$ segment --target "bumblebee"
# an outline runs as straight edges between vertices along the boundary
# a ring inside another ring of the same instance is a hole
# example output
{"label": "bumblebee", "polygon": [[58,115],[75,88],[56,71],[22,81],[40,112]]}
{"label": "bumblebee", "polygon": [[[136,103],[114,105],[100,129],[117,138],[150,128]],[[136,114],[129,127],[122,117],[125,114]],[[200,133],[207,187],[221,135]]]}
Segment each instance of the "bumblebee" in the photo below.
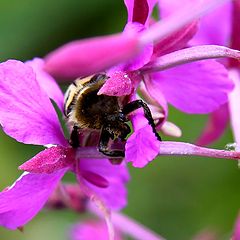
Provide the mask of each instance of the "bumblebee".
{"label": "bumblebee", "polygon": [[127,136],[131,131],[130,126],[126,123],[130,120],[126,117],[132,112],[140,108],[143,108],[145,116],[154,133],[159,141],[161,141],[161,137],[157,133],[155,126],[149,107],[141,100],[136,100],[123,105],[121,99],[115,96],[99,95],[97,93],[109,77],[105,74],[102,73],[87,77],[76,79],[69,87],[65,94],[64,105],[64,113],[68,122],[72,128],[72,130],[69,141],[73,148],[76,148],[80,146],[79,139],[79,130],[82,129],[96,130],[100,131],[100,137],[98,146],[98,150],[102,153],[111,158],[123,158],[125,155],[124,150],[109,150],[109,141],[117,139],[123,142],[125,141]]}

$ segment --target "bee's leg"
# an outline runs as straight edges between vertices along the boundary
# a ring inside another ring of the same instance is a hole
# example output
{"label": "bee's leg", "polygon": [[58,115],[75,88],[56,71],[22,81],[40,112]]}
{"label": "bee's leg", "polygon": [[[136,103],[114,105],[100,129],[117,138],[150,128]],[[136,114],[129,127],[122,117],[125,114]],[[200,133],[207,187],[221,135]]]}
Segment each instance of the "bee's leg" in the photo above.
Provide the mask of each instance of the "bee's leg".
{"label": "bee's leg", "polygon": [[79,134],[78,132],[79,128],[75,125],[74,124],[73,129],[70,136],[69,143],[73,148],[78,148],[80,146],[79,139]]}
{"label": "bee's leg", "polygon": [[124,124],[124,127],[126,128],[122,129],[121,134],[119,137],[120,138],[122,142],[126,141],[126,138],[129,133],[131,133],[131,128],[126,124]]}
{"label": "bee's leg", "polygon": [[153,120],[151,112],[147,104],[145,103],[141,100],[136,100],[134,101],[129,103],[125,105],[122,111],[125,115],[126,115],[142,107],[144,111],[144,115],[146,119],[147,119],[149,124],[152,128],[153,132],[159,141],[161,141],[161,138],[158,133],[156,129],[156,127]]}
{"label": "bee's leg", "polygon": [[124,151],[118,150],[114,150],[112,151],[108,149],[108,144],[111,137],[110,133],[103,127],[102,131],[101,132],[98,148],[100,152],[107,156],[112,157],[117,157],[124,158],[125,156],[125,155]]}

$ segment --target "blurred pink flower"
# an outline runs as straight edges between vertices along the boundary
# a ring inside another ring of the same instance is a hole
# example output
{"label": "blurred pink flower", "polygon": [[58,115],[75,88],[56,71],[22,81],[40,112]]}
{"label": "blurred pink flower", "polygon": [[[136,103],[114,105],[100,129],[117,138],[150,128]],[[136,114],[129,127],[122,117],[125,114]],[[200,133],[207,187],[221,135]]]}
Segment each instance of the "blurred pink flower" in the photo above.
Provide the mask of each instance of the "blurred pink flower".
{"label": "blurred pink flower", "polygon": [[[111,216],[114,228],[115,228],[115,236],[114,240],[121,240],[128,239],[129,236],[131,239],[144,240],[164,240],[164,238],[129,217],[121,213],[117,212],[112,212],[112,216]],[[75,225],[72,229],[70,236],[72,240],[78,240],[82,239],[86,240],[97,239],[103,240],[108,239],[108,234],[106,226],[101,220],[87,220]]]}
{"label": "blurred pink flower", "polygon": [[[96,239],[100,240],[104,240],[108,239],[108,230],[106,224],[102,221],[87,220],[79,224],[74,226],[71,232],[71,236],[70,236],[72,240],[96,240]],[[124,239],[121,235],[119,231],[115,230],[115,233],[114,240],[122,240]]]}

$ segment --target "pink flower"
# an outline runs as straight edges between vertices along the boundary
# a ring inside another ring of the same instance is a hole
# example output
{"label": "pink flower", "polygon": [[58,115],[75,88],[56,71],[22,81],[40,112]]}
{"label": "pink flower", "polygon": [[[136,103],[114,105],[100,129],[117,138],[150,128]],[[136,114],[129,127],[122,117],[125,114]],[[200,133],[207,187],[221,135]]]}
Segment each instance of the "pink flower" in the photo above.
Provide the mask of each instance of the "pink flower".
{"label": "pink flower", "polygon": [[[114,240],[120,240],[127,239],[128,235],[131,239],[146,240],[163,240],[165,239],[154,232],[127,216],[121,213],[113,212],[112,217],[113,224],[115,228],[115,235]],[[88,239],[86,240],[96,239],[103,240],[108,239],[108,235],[107,228],[101,220],[88,220],[75,225],[72,230],[70,236],[72,240]]]}
{"label": "pink flower", "polygon": [[[120,96],[131,93],[131,98],[136,99],[136,89],[144,76],[144,84],[143,88],[148,95],[153,108],[159,107],[155,114],[167,116],[167,101],[187,113],[207,113],[214,110],[227,101],[228,93],[232,90],[233,85],[226,75],[226,70],[218,63],[213,61],[197,63],[188,63],[196,60],[227,56],[235,58],[239,58],[239,52],[227,48],[215,46],[204,46],[182,49],[172,52],[168,50],[176,47],[165,44],[164,55],[159,45],[168,38],[172,39],[171,33],[179,30],[178,35],[182,33],[181,28],[185,29],[183,38],[179,36],[176,45],[185,46],[192,33],[186,25],[191,24],[190,29],[194,28],[192,21],[202,15],[207,9],[220,3],[215,0],[209,5],[194,4],[195,11],[189,12],[189,8],[181,11],[174,17],[156,24],[148,28],[150,20],[149,16],[155,1],[144,1],[143,6],[132,5],[133,1],[126,1],[130,18],[138,23],[129,23],[124,33],[113,36],[74,42],[66,45],[49,55],[46,59],[45,68],[54,75],[60,75],[64,77],[73,77],[108,69],[110,78],[100,93]],[[22,143],[49,146],[19,168],[26,171],[13,185],[0,193],[0,225],[13,229],[23,226],[35,216],[45,204],[65,173],[69,171],[74,172],[81,187],[85,194],[96,201],[112,209],[118,209],[124,207],[126,203],[126,192],[125,185],[129,177],[124,163],[118,166],[112,165],[105,156],[98,152],[95,146],[87,146],[75,150],[70,147],[63,133],[58,117],[50,100],[51,98],[62,110],[63,97],[54,80],[44,73],[42,68],[43,62],[38,59],[32,62],[24,63],[12,60],[0,64],[0,122],[4,132]],[[141,168],[158,155],[193,155],[239,159],[240,153],[203,148],[186,143],[176,142],[159,142],[153,134],[152,130],[139,113],[132,117],[134,132],[128,140],[126,146],[126,161],[132,161],[134,166]],[[187,63],[191,65],[180,66],[163,72],[152,73],[150,72],[164,70],[183,63]],[[178,18],[188,12],[187,18]],[[183,80],[183,73],[190,78]],[[201,81],[199,71],[205,81]],[[175,73],[180,74],[176,80]]]}
{"label": "pink flower", "polygon": [[[74,240],[85,240],[83,239],[89,240],[93,240],[97,239],[100,240],[104,240],[108,239],[108,230],[106,224],[102,221],[97,221],[89,220],[87,221],[86,221],[77,225],[75,225],[71,232],[71,239]],[[115,230],[115,235],[114,240],[122,240],[124,239],[119,232]]]}
{"label": "pink flower", "polygon": [[[198,32],[190,42],[191,45],[208,44],[215,44],[228,46],[235,49],[240,49],[240,40],[239,33],[240,29],[239,25],[240,17],[239,13],[240,9],[240,2],[237,0],[226,3],[200,20]],[[239,84],[240,80],[239,73],[240,62],[232,59],[225,59],[220,61],[228,70],[228,74],[235,84],[235,89],[230,93],[228,104],[224,104],[215,111],[209,115],[209,118],[204,130],[197,143],[201,145],[207,145],[213,142],[222,136],[226,128],[230,118],[234,134],[235,141],[239,144],[240,142],[240,126],[239,115],[240,111],[238,102],[240,97],[240,91]],[[161,3],[161,11],[163,15],[172,14],[178,11],[178,1],[171,1],[171,7],[168,1],[163,0]],[[186,0],[187,3],[192,1]]]}
{"label": "pink flower", "polygon": [[[126,96],[131,100],[137,99],[136,91],[138,88],[143,96],[143,90],[148,97],[147,101],[154,109],[153,113],[159,129],[164,126],[168,113],[167,103],[188,114],[203,114],[212,112],[228,101],[228,94],[232,91],[234,84],[229,78],[226,69],[219,63],[211,58],[233,57],[239,59],[240,55],[238,51],[215,45],[201,46],[186,48],[189,41],[196,32],[198,23],[197,19],[209,9],[221,2],[211,1],[204,5],[199,1],[190,3],[173,15],[154,24],[150,20],[151,12],[157,1],[151,0],[141,2],[126,0],[125,4],[128,12],[128,21],[122,34],[108,37],[102,37],[71,42],[50,53],[46,58],[45,69],[54,76],[65,78],[73,78],[99,71],[106,71],[110,78],[100,90],[98,94],[120,96]],[[161,143],[157,140],[147,122],[142,116],[142,111],[132,115],[131,119],[133,124],[134,132],[126,142],[126,162],[132,162],[134,167],[143,167],[158,155]],[[135,44],[131,45],[134,38]],[[85,64],[91,61],[89,66]]]}
{"label": "pink flower", "polygon": [[0,122],[3,129],[8,135],[25,144],[46,145],[54,145],[40,152],[34,157],[19,167],[21,169],[26,171],[21,176],[13,185],[0,193],[0,225],[11,229],[15,229],[24,225],[34,217],[41,209],[47,201],[49,197],[56,188],[64,174],[68,171],[73,171],[76,175],[82,190],[88,195],[100,198],[106,206],[112,209],[120,209],[126,205],[126,194],[125,183],[129,180],[128,172],[124,163],[118,166],[113,165],[106,159],[91,159],[91,148],[84,153],[84,149],[76,151],[70,147],[64,135],[57,115],[49,98],[52,98],[59,106],[63,101],[63,96],[56,83],[49,76],[41,74],[41,60],[36,59],[32,62],[29,62],[25,64],[19,61],[11,60],[0,64]]}

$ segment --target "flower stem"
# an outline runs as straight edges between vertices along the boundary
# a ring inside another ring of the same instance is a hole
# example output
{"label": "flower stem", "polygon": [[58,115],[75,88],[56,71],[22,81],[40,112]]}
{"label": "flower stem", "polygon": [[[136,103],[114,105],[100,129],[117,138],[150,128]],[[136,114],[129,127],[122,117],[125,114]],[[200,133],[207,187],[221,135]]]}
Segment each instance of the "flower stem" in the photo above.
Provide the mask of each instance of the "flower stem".
{"label": "flower stem", "polygon": [[226,47],[214,45],[203,45],[201,46],[197,46],[179,50],[162,56],[162,57],[157,58],[152,62],[151,62],[141,69],[141,73],[145,74],[144,73],[160,71],[164,70],[180,65],[192,62],[207,59],[226,58],[231,58],[235,59],[240,60],[240,51],[231,49]]}
{"label": "flower stem", "polygon": [[162,141],[164,142],[161,142],[159,155],[185,155],[190,156],[188,155],[196,156],[200,156],[216,158],[220,158],[238,160],[240,159],[240,152],[234,151],[219,150],[202,147],[187,143],[181,142]]}

